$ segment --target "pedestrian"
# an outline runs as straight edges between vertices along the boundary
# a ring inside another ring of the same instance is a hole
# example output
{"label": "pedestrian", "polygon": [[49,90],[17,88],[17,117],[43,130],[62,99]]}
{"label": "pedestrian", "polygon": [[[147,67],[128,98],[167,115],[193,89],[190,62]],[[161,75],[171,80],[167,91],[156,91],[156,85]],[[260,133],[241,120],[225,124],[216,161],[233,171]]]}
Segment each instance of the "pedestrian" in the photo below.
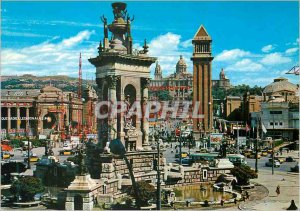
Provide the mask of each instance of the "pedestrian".
{"label": "pedestrian", "polygon": [[234,201],[234,203],[237,204],[237,200],[235,196]]}
{"label": "pedestrian", "polygon": [[222,207],[223,205],[224,207],[224,200],[222,198],[220,203]]}
{"label": "pedestrian", "polygon": [[246,199],[249,199],[249,194],[247,190],[245,193]]}
{"label": "pedestrian", "polygon": [[281,195],[280,194],[280,186],[278,185],[276,189],[277,196]]}

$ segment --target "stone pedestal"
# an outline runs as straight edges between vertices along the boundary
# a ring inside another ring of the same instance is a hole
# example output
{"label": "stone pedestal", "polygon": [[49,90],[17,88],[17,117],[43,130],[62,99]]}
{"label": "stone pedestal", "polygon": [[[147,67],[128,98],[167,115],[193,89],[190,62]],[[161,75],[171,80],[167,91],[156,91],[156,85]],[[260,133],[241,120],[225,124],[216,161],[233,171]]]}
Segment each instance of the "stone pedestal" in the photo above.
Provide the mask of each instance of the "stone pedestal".
{"label": "stone pedestal", "polygon": [[67,193],[67,195],[65,205],[65,209],[68,210],[74,210],[79,207],[83,210],[92,210],[93,208],[93,199],[98,191],[96,190],[100,188],[100,185],[98,185],[91,179],[89,174],[85,175],[82,175],[76,176],[74,181],[70,184],[68,188],[64,189]]}

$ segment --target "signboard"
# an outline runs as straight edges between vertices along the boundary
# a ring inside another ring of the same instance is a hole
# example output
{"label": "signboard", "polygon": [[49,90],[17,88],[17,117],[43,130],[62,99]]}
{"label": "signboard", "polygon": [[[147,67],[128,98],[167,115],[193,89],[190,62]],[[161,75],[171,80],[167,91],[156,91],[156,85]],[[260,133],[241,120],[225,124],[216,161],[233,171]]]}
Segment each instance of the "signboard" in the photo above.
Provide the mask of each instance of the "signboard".
{"label": "signboard", "polygon": [[239,136],[238,138],[238,142],[239,146],[246,146],[246,139],[247,141],[246,137],[242,136]]}
{"label": "signboard", "polygon": [[96,139],[97,135],[98,134],[86,134],[87,139]]}
{"label": "signboard", "polygon": [[210,141],[212,144],[216,144],[221,142],[223,138],[223,134],[221,133],[211,133],[210,136]]}
{"label": "signboard", "polygon": [[6,137],[7,133],[6,134],[6,129],[1,129],[1,138],[4,139]]}
{"label": "signboard", "polygon": [[80,137],[78,136],[71,136],[71,142],[76,143],[78,143],[78,145],[80,141]]}
{"label": "signboard", "polygon": [[47,136],[42,134],[39,135],[39,140],[47,139]]}

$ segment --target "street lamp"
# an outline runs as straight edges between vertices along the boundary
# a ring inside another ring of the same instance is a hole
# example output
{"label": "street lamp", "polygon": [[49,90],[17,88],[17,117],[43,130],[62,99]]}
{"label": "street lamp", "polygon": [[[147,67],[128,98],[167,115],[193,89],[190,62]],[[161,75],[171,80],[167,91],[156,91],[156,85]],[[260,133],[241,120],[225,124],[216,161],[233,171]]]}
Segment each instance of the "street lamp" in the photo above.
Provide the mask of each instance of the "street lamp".
{"label": "street lamp", "polygon": [[124,159],[128,168],[131,179],[132,184],[134,191],[134,193],[136,201],[136,205],[139,210],[141,208],[140,197],[138,191],[137,185],[135,180],[132,167],[127,157],[126,156],[126,151],[124,146],[120,140],[119,139],[115,139],[110,141],[109,147],[111,152],[112,153],[119,156],[123,159]]}
{"label": "street lamp", "polygon": [[[273,126],[272,141],[272,175],[274,175],[274,149],[275,133],[275,126],[274,128],[275,124],[275,120],[274,118],[275,114],[273,110],[272,114],[273,120]],[[273,102],[274,98],[275,99],[274,95],[272,98],[271,96],[271,101],[272,105],[271,103],[272,107],[270,108],[273,108],[274,107]]]}
{"label": "street lamp", "polygon": [[154,140],[156,140],[157,146],[157,192],[156,192],[157,194],[156,209],[159,210],[161,209],[161,189],[160,172],[160,141],[161,143],[162,139],[161,140],[159,134],[155,129],[155,125],[154,128],[154,133],[153,131]]}

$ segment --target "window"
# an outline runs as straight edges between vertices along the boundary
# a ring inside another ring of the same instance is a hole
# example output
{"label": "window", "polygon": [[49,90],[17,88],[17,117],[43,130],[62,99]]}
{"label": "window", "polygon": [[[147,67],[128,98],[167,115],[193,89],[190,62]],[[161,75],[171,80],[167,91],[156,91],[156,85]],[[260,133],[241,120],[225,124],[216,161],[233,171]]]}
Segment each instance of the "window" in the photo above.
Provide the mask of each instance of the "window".
{"label": "window", "polygon": [[279,125],[282,126],[284,124],[281,122],[279,122]]}
{"label": "window", "polygon": [[273,125],[273,122],[270,122],[270,125]]}
{"label": "window", "polygon": [[270,114],[282,114],[282,111],[270,111]]}
{"label": "window", "polygon": [[278,125],[278,122],[275,122],[275,125]]}
{"label": "window", "polygon": [[207,170],[203,170],[203,179],[207,179]]}

